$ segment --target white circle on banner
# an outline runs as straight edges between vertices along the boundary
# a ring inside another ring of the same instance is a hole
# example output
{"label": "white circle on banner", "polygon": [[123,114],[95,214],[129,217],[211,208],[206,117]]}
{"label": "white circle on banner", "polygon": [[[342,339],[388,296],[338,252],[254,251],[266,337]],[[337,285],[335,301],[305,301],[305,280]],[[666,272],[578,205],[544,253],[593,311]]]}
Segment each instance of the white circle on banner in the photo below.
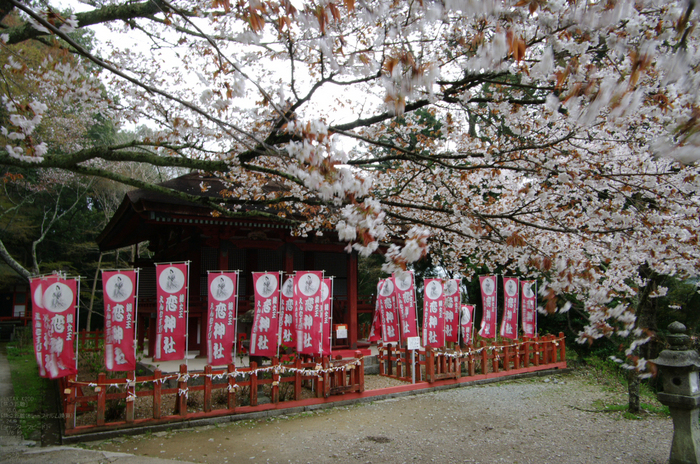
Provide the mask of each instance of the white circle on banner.
{"label": "white circle on banner", "polygon": [[232,279],[228,276],[222,274],[218,276],[213,279],[210,285],[210,293],[215,300],[219,301],[223,301],[227,300],[232,296],[234,289],[234,285]]}
{"label": "white circle on banner", "polygon": [[439,298],[442,294],[443,290],[441,281],[437,280],[432,280],[434,281],[429,282],[426,288],[426,296],[430,299],[435,299]]}
{"label": "white circle on banner", "polygon": [[133,284],[130,278],[121,274],[113,274],[107,281],[105,285],[105,291],[110,299],[115,302],[123,302],[131,296],[133,291]]}
{"label": "white circle on banner", "polygon": [[450,280],[446,282],[445,287],[445,294],[449,296],[453,295],[458,292],[459,286],[457,285],[457,281],[453,280]]}
{"label": "white circle on banner", "polygon": [[532,298],[534,295],[532,288],[533,284],[531,283],[523,283],[523,296],[526,298]]}
{"label": "white circle on banner", "polygon": [[33,302],[38,308],[42,308],[44,307],[43,300],[43,289],[42,285],[37,285],[37,286],[33,295]]}
{"label": "white circle on banner", "polygon": [[380,295],[386,297],[392,295],[394,290],[394,285],[391,280],[387,279],[385,279],[381,287],[381,291]]}
{"label": "white circle on banner", "polygon": [[277,288],[278,285],[277,280],[274,275],[268,274],[263,274],[257,279],[256,284],[256,290],[259,295],[264,298],[267,298],[271,296]]}
{"label": "white circle on banner", "polygon": [[185,280],[184,273],[179,268],[171,266],[162,271],[159,278],[159,285],[162,290],[168,293],[175,293],[179,291],[183,288]]}
{"label": "white circle on banner", "polygon": [[495,285],[494,278],[492,277],[488,277],[484,278],[481,284],[482,291],[487,295],[492,295],[495,291]]}
{"label": "white circle on banner", "polygon": [[471,321],[471,314],[469,309],[465,306],[462,307],[461,323],[462,325],[466,325],[470,323]]}
{"label": "white circle on banner", "polygon": [[286,279],[282,288],[282,293],[285,297],[290,298],[294,297],[293,296],[293,288],[294,286],[293,277],[290,277]]}
{"label": "white circle on banner", "polygon": [[321,285],[321,300],[324,301],[328,298],[330,292],[329,287],[325,281],[323,281]]}
{"label": "white circle on banner", "polygon": [[411,286],[412,282],[412,274],[407,271],[402,271],[397,273],[395,277],[396,286],[399,290],[404,291],[408,290]]}
{"label": "white circle on banner", "polygon": [[304,274],[299,283],[299,289],[303,295],[308,296],[314,296],[318,291],[321,284],[321,280],[318,275],[314,274]]}
{"label": "white circle on banner", "polygon": [[44,293],[43,298],[45,309],[55,313],[63,312],[72,305],[74,298],[74,293],[68,286],[60,282],[56,282],[49,285]]}
{"label": "white circle on banner", "polygon": [[511,297],[515,296],[517,293],[517,284],[515,280],[507,280],[505,286],[505,290],[507,295]]}

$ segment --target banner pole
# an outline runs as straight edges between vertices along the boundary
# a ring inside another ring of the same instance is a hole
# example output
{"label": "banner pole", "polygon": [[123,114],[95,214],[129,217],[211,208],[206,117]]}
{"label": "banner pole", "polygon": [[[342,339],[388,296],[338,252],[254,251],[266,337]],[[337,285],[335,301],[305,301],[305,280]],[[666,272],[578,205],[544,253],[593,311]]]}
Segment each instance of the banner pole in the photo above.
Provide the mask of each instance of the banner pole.
{"label": "banner pole", "polygon": [[334,280],[334,276],[330,276],[330,282],[329,309],[330,313],[329,336],[329,340],[330,352],[329,356],[333,355],[332,354],[332,348],[333,326],[333,296]]}
{"label": "banner pole", "polygon": [[186,324],[185,345],[186,343],[185,352],[185,364],[188,371],[188,361],[189,339],[189,294],[191,282],[190,281],[190,265],[191,261],[187,260],[185,263],[187,266],[187,277],[186,300]]}
{"label": "banner pole", "polygon": [[[136,278],[136,284],[134,296],[134,302],[135,306],[134,311],[134,339],[133,343],[134,345],[134,357],[136,357],[136,353],[138,344],[138,293],[140,272],[140,268],[134,269]],[[134,373],[135,376],[135,370]]]}
{"label": "banner pole", "polygon": [[277,345],[276,350],[278,361],[279,362],[280,349],[281,341],[281,330],[282,316],[281,295],[282,295],[281,291],[283,283],[283,276],[282,271],[278,271],[278,289],[277,306],[278,310],[277,315],[277,334],[276,341]]}
{"label": "banner pole", "polygon": [[[234,297],[235,305],[234,303],[235,308],[234,329],[234,352],[233,350],[234,361],[235,363],[235,359],[238,347],[238,342],[237,344],[238,336],[237,330],[238,328],[238,312],[239,306],[238,293],[240,285],[240,275],[239,277],[240,270],[235,271],[236,278],[235,299]],[[242,355],[241,357],[241,365],[242,363]]]}
{"label": "banner pole", "polygon": [[[75,377],[76,383],[78,380],[78,369],[79,347],[79,330],[80,304],[80,276],[78,276],[76,280],[76,298],[77,314],[75,324],[75,337],[76,349],[75,366],[76,372]],[[78,403],[76,402],[74,405],[73,418],[73,428],[77,427],[76,426],[77,414],[77,407]]]}

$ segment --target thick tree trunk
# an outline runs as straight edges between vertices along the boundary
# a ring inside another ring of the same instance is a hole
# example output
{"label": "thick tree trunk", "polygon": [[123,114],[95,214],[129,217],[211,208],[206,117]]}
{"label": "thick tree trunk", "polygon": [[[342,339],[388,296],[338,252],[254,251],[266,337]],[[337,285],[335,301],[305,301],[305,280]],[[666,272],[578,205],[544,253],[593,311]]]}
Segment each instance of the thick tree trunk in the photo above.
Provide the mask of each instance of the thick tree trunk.
{"label": "thick tree trunk", "polygon": [[[663,277],[650,269],[646,264],[640,268],[640,275],[647,280],[647,285],[643,288],[639,294],[639,299],[637,305],[637,327],[655,332],[657,328],[656,323],[657,304],[649,295],[656,291],[659,283]],[[636,414],[640,412],[640,385],[639,374],[633,370],[629,370],[627,377],[628,384],[629,408],[629,412]],[[648,359],[652,356],[654,339],[637,349],[634,354]]]}
{"label": "thick tree trunk", "polygon": [[628,387],[628,394],[629,398],[628,405],[628,409],[630,413],[636,414],[640,412],[640,382],[638,373],[634,370],[630,370],[627,375]]}

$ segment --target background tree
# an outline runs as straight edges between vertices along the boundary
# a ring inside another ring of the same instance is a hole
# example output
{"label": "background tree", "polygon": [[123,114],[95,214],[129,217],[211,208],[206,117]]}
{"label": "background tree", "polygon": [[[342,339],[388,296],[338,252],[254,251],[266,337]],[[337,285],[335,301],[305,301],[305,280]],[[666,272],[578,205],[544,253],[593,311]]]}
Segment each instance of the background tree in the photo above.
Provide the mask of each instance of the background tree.
{"label": "background tree", "polygon": [[[118,165],[130,162],[214,172],[230,184],[230,196],[225,203],[169,192],[182,198],[207,203],[216,214],[240,215],[250,204],[278,209],[270,216],[296,225],[300,234],[336,222],[340,236],[362,253],[371,254],[381,241],[404,239],[404,246],[389,249],[387,272],[427,256],[470,277],[477,266],[539,278],[546,311],[557,311],[557,295],[570,295],[588,316],[589,324],[578,336],[582,342],[616,334],[627,338],[629,360],[637,370],[645,365],[634,349],[648,337],[637,323],[633,299],[649,280],[638,270],[646,268],[660,275],[683,277],[698,274],[698,169],[693,164],[699,153],[697,14],[692,1],[525,1],[365,2],[213,1],[90,2],[85,11],[68,16],[46,7],[10,0],[1,4],[5,15],[17,14],[22,24],[5,23],[3,42],[8,46],[37,40],[49,48],[45,60],[35,64],[19,54],[11,66],[43,93],[8,94],[1,164],[25,168],[55,168],[161,191],[155,184],[133,178]],[[80,138],[63,145],[58,134],[35,132],[48,110],[40,95],[49,95],[81,116],[97,114],[113,122],[147,122],[154,132],[127,143],[95,144]],[[94,54],[69,34],[98,23],[121,35]],[[272,193],[264,187],[269,181],[284,187]]]}

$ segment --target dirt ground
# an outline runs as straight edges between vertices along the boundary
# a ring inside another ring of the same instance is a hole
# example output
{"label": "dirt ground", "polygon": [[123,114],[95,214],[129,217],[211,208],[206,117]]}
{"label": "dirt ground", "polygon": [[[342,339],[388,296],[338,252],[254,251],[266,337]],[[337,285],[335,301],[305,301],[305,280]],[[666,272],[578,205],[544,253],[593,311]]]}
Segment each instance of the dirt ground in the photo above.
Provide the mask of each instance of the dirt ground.
{"label": "dirt ground", "polygon": [[[424,462],[463,463],[665,463],[668,459],[673,429],[671,419],[662,415],[646,415],[637,420],[624,419],[622,412],[601,412],[605,405],[626,403],[623,390],[602,384],[589,373],[578,373],[505,382],[483,386],[465,387],[295,415],[170,432],[161,432],[135,437],[123,437],[85,445],[91,449],[123,452],[139,455],[201,463],[231,463],[254,462],[287,463],[420,463]],[[375,385],[387,380],[377,378]]]}

